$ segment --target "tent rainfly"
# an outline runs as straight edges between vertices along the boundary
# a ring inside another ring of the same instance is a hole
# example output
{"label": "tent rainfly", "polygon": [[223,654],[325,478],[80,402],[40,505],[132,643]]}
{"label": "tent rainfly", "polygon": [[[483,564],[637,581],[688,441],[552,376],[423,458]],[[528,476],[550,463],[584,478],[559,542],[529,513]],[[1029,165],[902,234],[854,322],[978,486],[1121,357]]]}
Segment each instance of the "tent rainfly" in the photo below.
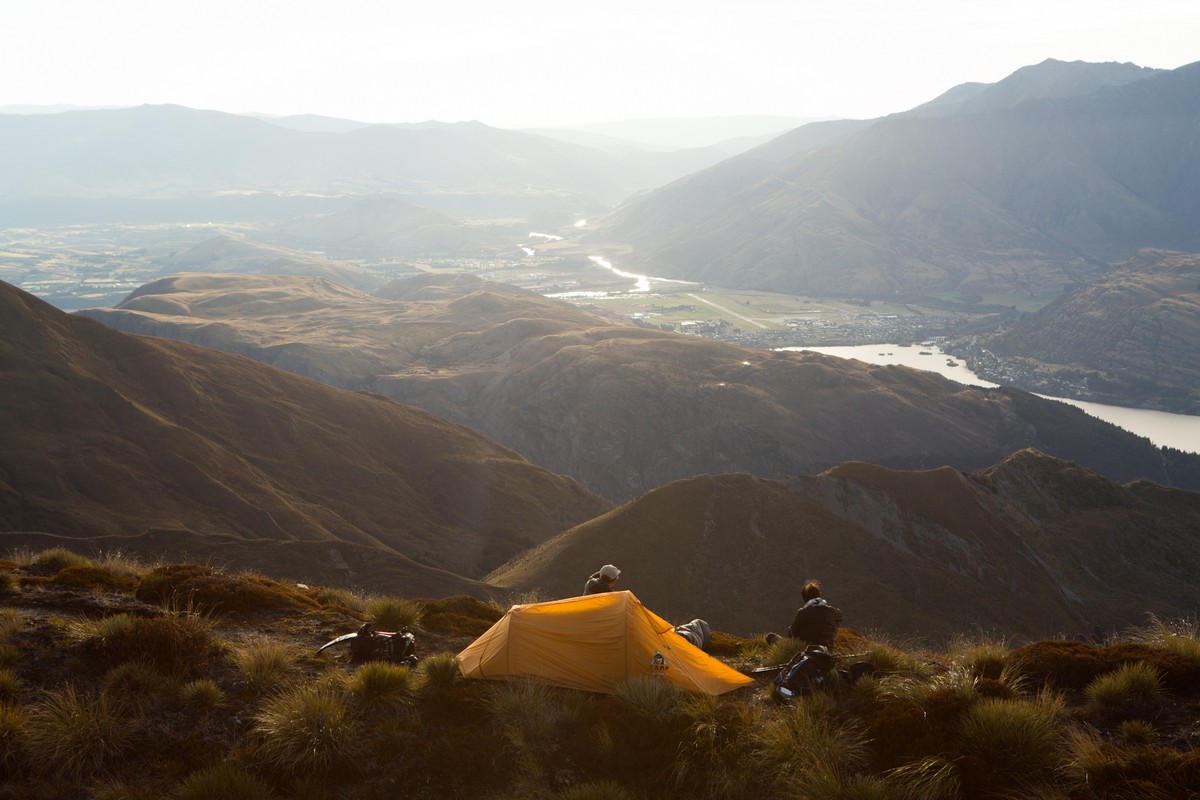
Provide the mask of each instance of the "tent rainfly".
{"label": "tent rainfly", "polygon": [[497,679],[529,679],[556,686],[612,694],[622,682],[634,677],[653,676],[664,678],[690,691],[719,695],[754,681],[703,652],[674,632],[673,626],[644,607],[630,591],[616,591],[535,604],[514,605],[500,620],[458,655],[461,673],[468,678]]}

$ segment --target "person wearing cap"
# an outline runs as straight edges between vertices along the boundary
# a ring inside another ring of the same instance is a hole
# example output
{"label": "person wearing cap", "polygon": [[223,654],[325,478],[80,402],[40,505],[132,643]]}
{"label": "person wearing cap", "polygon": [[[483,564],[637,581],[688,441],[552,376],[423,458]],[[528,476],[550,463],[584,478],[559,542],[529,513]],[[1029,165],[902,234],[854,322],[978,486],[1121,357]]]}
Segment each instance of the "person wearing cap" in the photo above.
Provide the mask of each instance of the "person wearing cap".
{"label": "person wearing cap", "polygon": [[613,565],[609,564],[604,566],[599,570],[591,575],[585,584],[584,595],[614,591],[615,584],[619,578],[620,574],[620,570]]}

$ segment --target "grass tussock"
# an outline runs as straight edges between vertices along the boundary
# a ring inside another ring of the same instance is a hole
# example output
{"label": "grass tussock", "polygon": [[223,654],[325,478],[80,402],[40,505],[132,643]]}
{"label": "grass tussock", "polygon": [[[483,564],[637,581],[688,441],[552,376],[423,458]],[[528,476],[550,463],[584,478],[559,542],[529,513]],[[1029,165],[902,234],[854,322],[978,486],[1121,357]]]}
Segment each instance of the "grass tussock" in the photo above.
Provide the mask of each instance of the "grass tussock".
{"label": "grass tussock", "polygon": [[251,774],[244,769],[230,764],[216,764],[193,773],[183,780],[177,787],[172,796],[174,800],[227,800],[234,798],[241,800],[276,800],[276,796],[267,783]]}
{"label": "grass tussock", "polygon": [[62,547],[57,547],[41,551],[33,556],[26,566],[29,571],[39,575],[54,576],[64,569],[72,567],[79,568],[93,566],[93,562],[89,557]]}
{"label": "grass tussock", "polygon": [[201,714],[217,710],[226,703],[226,695],[223,689],[213,680],[206,678],[200,678],[186,683],[179,689],[179,698],[184,707],[192,713]]}
{"label": "grass tussock", "polygon": [[348,692],[366,708],[383,708],[393,710],[411,702],[417,693],[418,687],[418,678],[409,667],[382,661],[369,661],[359,666],[347,683]]}
{"label": "grass tussock", "polygon": [[25,690],[25,684],[13,670],[6,667],[0,667],[0,704],[15,704],[19,702]]}
{"label": "grass tussock", "polygon": [[655,677],[636,677],[623,682],[617,687],[616,696],[640,714],[648,718],[658,720],[667,720],[679,715],[687,694],[676,685],[667,680]]}
{"label": "grass tussock", "polygon": [[106,666],[132,662],[147,662],[165,674],[189,678],[202,672],[220,656],[220,649],[213,636],[211,626],[206,620],[197,617],[166,615],[151,617],[134,617],[127,614],[115,614],[95,620],[74,625],[75,634],[82,640],[86,657]]}
{"label": "grass tussock", "polygon": [[1040,775],[1056,767],[1061,746],[1061,702],[1057,697],[1044,694],[1031,701],[986,699],[965,711],[959,732],[962,750],[983,764],[988,772],[1014,778]]}
{"label": "grass tussock", "polygon": [[86,697],[79,694],[74,685],[69,685],[51,693],[34,707],[30,713],[23,744],[30,764],[41,773],[74,781],[102,774],[115,767],[137,750],[140,728],[137,718],[129,713],[125,705],[105,695]]}
{"label": "grass tussock", "polygon": [[1087,686],[1084,693],[1093,709],[1103,712],[1120,711],[1130,713],[1149,710],[1160,703],[1164,696],[1162,677],[1155,668],[1144,663],[1130,663],[1120,667],[1115,671],[1098,676]]}
{"label": "grass tussock", "polygon": [[277,691],[286,687],[299,677],[300,672],[297,666],[295,655],[289,647],[276,641],[256,641],[242,646],[233,650],[231,655],[233,663],[239,671],[246,690],[252,694],[263,695]]}
{"label": "grass tussock", "polygon": [[[755,685],[718,697],[685,693],[660,680],[630,681],[616,697],[568,690],[528,681],[493,682],[464,679],[451,649],[491,626],[500,611],[467,597],[410,601],[424,612],[417,640],[421,662],[413,669],[385,662],[352,663],[346,651],[312,655],[332,630],[357,628],[368,614],[320,588],[186,565],[127,566],[93,557],[92,564],[139,577],[138,589],[99,590],[87,599],[110,613],[85,620],[70,607],[46,610],[54,591],[78,601],[80,591],[29,573],[0,614],[0,798],[69,798],[277,797],[281,800],[339,797],[625,798],[915,800],[1095,800],[1200,796],[1200,753],[1191,734],[1200,704],[1187,624],[1162,624],[1104,642],[1036,642],[1013,648],[1003,642],[961,639],[936,652],[839,633],[840,666],[874,658],[878,673],[784,704],[771,701],[767,673]],[[247,585],[242,598],[262,588],[302,594],[312,602],[283,610],[216,613],[196,582],[216,576]],[[788,658],[796,642],[773,654],[764,639],[729,637],[721,657],[739,669]],[[121,598],[158,597],[159,614]]]}
{"label": "grass tussock", "polygon": [[424,604],[418,601],[391,597],[375,597],[367,600],[366,607],[366,613],[377,629],[391,631],[398,631],[403,628],[418,626],[426,614]]}
{"label": "grass tussock", "polygon": [[1149,626],[1133,633],[1133,640],[1172,652],[1191,661],[1200,662],[1200,621],[1192,619],[1187,620],[1165,621],[1152,616]]}
{"label": "grass tussock", "polygon": [[361,593],[348,589],[333,587],[323,587],[316,590],[312,595],[314,600],[323,607],[338,609],[342,609],[361,614],[367,611],[367,598]]}
{"label": "grass tussock", "polygon": [[254,719],[254,734],[256,738],[254,757],[274,775],[285,776],[294,772],[322,775],[332,770],[351,766],[361,751],[362,739],[356,716],[344,699],[334,692],[319,687],[303,686],[269,697]]}
{"label": "grass tussock", "polygon": [[417,667],[418,685],[421,691],[426,694],[443,695],[453,692],[457,686],[466,680],[462,675],[457,657],[452,654],[444,653],[435,653],[421,660]]}

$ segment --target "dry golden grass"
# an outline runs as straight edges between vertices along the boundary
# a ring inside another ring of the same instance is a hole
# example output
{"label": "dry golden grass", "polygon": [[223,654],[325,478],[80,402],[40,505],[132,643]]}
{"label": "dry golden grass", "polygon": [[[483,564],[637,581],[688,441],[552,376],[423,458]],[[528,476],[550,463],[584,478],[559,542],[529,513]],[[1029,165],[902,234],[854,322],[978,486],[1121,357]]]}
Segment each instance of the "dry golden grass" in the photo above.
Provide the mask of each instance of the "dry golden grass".
{"label": "dry golden grass", "polygon": [[[1165,663],[1180,681],[1187,660],[1165,644],[1115,640],[1101,647],[1049,642],[1016,648],[1025,658],[1016,662],[985,641],[953,643],[941,653],[868,640],[860,644],[891,659],[892,670],[786,704],[770,702],[765,682],[719,697],[688,694],[658,680],[630,681],[616,697],[564,690],[532,682],[467,681],[452,653],[424,650],[429,640],[461,639],[466,629],[486,629],[496,610],[466,598],[418,601],[429,611],[417,640],[421,660],[416,670],[378,661],[354,666],[342,655],[313,660],[311,651],[334,630],[361,623],[348,608],[339,622],[314,622],[302,612],[264,617],[133,616],[105,596],[114,613],[84,621],[73,614],[2,614],[16,621],[7,637],[18,656],[0,669],[0,798],[99,797],[107,798],[250,797],[306,798],[383,796],[525,798],[605,797],[743,800],[823,798],[898,800],[1175,798],[1200,793],[1200,755],[1185,739],[1200,704],[1196,690],[1171,689],[1170,703],[1154,701],[1153,679]],[[1032,676],[1055,660],[1066,668],[1065,685],[1100,667],[1092,687],[1111,680],[1118,688],[1048,692]],[[1154,722],[1095,710],[1102,697],[1124,709],[1134,702],[1156,702]],[[192,633],[214,650],[192,669],[183,669],[176,658]],[[760,658],[767,648],[741,640],[729,660]],[[44,606],[51,588],[27,586],[18,591]],[[126,657],[126,649],[141,646],[142,656]],[[224,576],[253,583],[256,576]],[[108,658],[117,642],[122,656]]]}

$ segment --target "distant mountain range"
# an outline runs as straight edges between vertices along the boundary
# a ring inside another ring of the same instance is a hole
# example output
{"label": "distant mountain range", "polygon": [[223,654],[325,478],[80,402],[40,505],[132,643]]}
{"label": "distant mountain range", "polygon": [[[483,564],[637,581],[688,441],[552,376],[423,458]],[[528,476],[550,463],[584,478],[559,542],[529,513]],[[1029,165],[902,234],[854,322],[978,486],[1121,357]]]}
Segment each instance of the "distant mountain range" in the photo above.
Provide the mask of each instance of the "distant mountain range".
{"label": "distant mountain range", "polygon": [[602,222],[592,241],[633,248],[622,258],[653,274],[778,291],[876,297],[929,295],[973,299],[1049,301],[1069,285],[1090,279],[1143,246],[1200,251],[1200,139],[1200,63],[1166,72],[1127,65],[1046,62],[992,85],[962,86],[911,112],[868,122],[812,123],[738,157],[627,201]]}
{"label": "distant mountain range", "polygon": [[1169,486],[1200,487],[1200,457],[1180,454],[1169,457],[1146,441],[1064,404],[1014,390],[966,387],[927,372],[898,367],[882,367],[810,353],[772,352],[609,322],[563,303],[520,290],[446,275],[397,280],[369,295],[319,280],[276,276],[180,275],[145,285],[115,308],[79,312],[126,332],[174,337],[244,355],[342,387],[376,392],[470,426],[557,473],[571,475],[608,499],[620,501],[673,480],[704,473],[745,472],[776,479],[817,472],[853,459],[899,468],[983,468],[1017,449],[1032,447],[1081,464],[1122,482],[1143,477]]}
{"label": "distant mountain range", "polygon": [[801,583],[810,576],[823,580],[826,599],[843,610],[847,627],[902,637],[1003,636],[1055,638],[1094,635],[1146,624],[1148,612],[1167,620],[1194,616],[1200,581],[1200,495],[1142,483],[1119,486],[1079,466],[1027,449],[979,472],[963,473],[947,468],[916,472],[896,471],[864,463],[846,463],[824,473],[777,482],[746,475],[705,475],[668,484],[537,547],[489,576],[489,582],[514,591],[537,589],[559,597],[580,592],[583,578],[604,562],[623,569],[619,585],[670,619],[704,618],[718,630],[750,635],[768,630],[784,632],[800,602]]}
{"label": "distant mountain range", "polygon": [[1094,399],[1194,414],[1200,413],[1200,254],[1145,250],[1103,276],[1067,294],[997,334],[980,338],[980,344],[1000,355],[1038,364],[1058,373],[1071,372]]}
{"label": "distant mountain range", "polygon": [[290,127],[265,119],[167,105],[117,109],[76,110],[50,114],[0,114],[0,225],[32,225],[85,221],[273,220],[345,208],[344,200],[385,193],[457,217],[557,215],[564,221],[605,208],[636,191],[653,187],[721,160],[727,153],[704,151],[610,153],[542,136],[493,128],[479,123],[400,125],[364,125],[309,118]]}
{"label": "distant mountain range", "polygon": [[485,593],[478,579],[519,552],[607,509],[609,505],[571,480],[548,472],[471,430],[379,396],[347,392],[240,357],[171,340],[129,336],[90,320],[65,314],[0,281],[0,430],[0,530],[9,546],[47,534],[156,558],[165,553],[266,569],[268,565],[314,581],[426,592]]}

